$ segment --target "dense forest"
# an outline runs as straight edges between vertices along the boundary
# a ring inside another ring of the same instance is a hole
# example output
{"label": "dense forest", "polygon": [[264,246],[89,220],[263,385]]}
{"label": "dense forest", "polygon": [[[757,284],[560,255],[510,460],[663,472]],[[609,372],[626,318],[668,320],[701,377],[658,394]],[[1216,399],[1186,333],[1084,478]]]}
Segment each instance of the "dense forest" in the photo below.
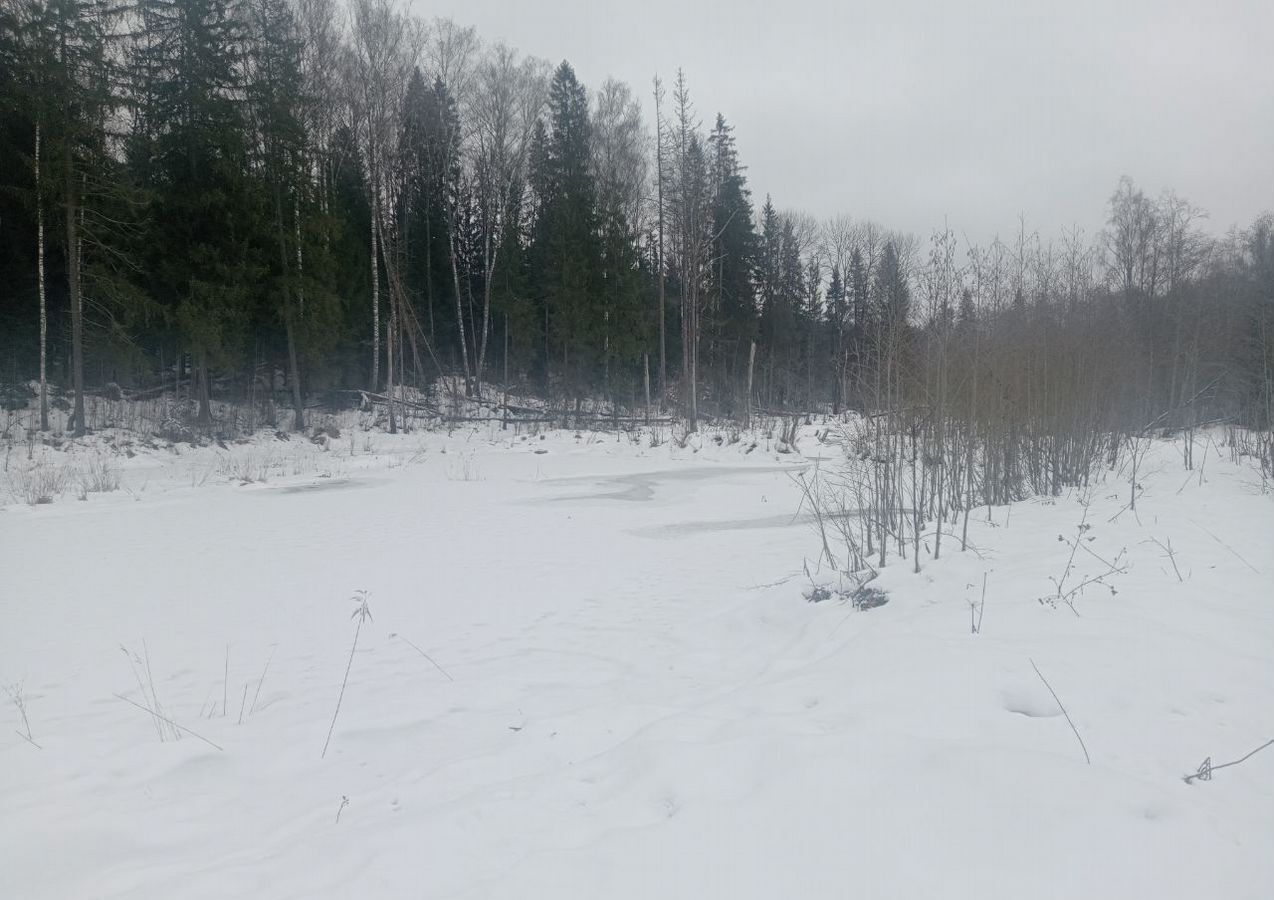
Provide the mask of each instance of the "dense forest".
{"label": "dense forest", "polygon": [[39,405],[72,404],[75,432],[87,427],[79,406],[86,391],[175,391],[197,424],[212,424],[215,400],[262,398],[294,411],[292,425],[304,428],[306,408],[364,393],[394,402],[444,378],[474,397],[498,388],[560,401],[601,400],[614,410],[666,409],[688,421],[769,411],[926,410],[926,439],[943,447],[945,422],[975,423],[981,434],[1048,435],[1049,478],[1067,480],[1066,446],[1118,428],[1192,427],[1220,420],[1268,430],[1274,403],[1274,216],[1219,236],[1206,232],[1204,211],[1170,191],[1149,195],[1115,172],[1102,233],[1041,236],[1021,221],[987,246],[972,246],[946,225],[921,238],[846,214],[823,222],[753,193],[727,117],[702,115],[683,71],[644,85],[582,85],[568,61],[552,66],[448,21],[423,21],[388,0],[6,0],[0,12],[0,357],[11,394],[38,383]]}

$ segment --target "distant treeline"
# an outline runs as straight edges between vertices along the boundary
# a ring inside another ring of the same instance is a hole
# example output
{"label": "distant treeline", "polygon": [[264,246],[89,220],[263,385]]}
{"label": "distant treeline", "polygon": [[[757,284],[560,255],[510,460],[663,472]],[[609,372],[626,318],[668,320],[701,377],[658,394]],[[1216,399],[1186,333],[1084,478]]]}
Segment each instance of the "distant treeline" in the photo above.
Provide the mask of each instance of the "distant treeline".
{"label": "distant treeline", "polygon": [[297,412],[329,390],[370,389],[384,395],[455,375],[475,394],[496,385],[560,399],[591,396],[629,407],[657,404],[685,415],[744,415],[748,409],[938,409],[989,430],[1085,419],[1085,428],[1193,426],[1217,417],[1269,429],[1274,369],[1274,216],[1218,238],[1202,230],[1203,211],[1169,191],[1152,199],[1124,177],[1111,195],[1104,232],[1046,240],[1020,223],[1008,241],[963,247],[946,228],[922,240],[846,215],[825,221],[753,201],[731,127],[721,114],[705,129],[682,72],[642,89],[654,113],[644,117],[637,90],[612,79],[587,91],[566,61],[554,67],[446,21],[424,22],[387,0],[7,0],[0,10],[0,346],[1,381],[47,380],[51,401],[110,383],[137,390],[168,385],[196,402],[196,419],[209,421],[214,394],[232,399],[278,392]]}

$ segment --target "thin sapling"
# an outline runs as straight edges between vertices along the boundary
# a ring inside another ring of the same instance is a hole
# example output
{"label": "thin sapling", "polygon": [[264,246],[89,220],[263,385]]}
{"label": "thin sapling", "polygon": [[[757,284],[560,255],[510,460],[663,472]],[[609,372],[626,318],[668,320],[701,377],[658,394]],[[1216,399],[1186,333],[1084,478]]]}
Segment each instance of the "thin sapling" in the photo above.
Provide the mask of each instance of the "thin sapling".
{"label": "thin sapling", "polygon": [[356,627],[346,671],[342,683],[333,717],[321,756],[325,758],[341,706],[362,626],[365,621],[372,619],[369,603],[370,593],[364,590],[357,590],[351,599],[357,606],[350,618],[356,621]]}

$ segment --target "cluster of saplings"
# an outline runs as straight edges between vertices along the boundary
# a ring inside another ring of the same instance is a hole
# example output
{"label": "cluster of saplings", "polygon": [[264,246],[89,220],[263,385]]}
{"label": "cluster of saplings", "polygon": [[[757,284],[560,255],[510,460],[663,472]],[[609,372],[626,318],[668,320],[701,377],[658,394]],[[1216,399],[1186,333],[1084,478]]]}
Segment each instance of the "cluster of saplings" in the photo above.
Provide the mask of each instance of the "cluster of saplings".
{"label": "cluster of saplings", "polygon": [[111,384],[182,400],[193,426],[213,427],[214,400],[290,405],[293,427],[304,427],[307,407],[346,391],[380,399],[393,427],[403,407],[443,382],[476,399],[509,391],[556,400],[600,400],[614,413],[663,409],[696,426],[700,417],[855,409],[866,414],[860,459],[910,459],[911,476],[883,468],[873,496],[889,499],[893,525],[872,537],[874,552],[909,514],[939,520],[949,511],[1083,482],[1098,459],[1151,428],[1193,429],[1220,420],[1267,435],[1256,443],[1268,458],[1274,363],[1274,218],[1216,239],[1201,229],[1202,211],[1170,192],[1152,199],[1124,178],[1111,197],[1102,234],[1046,240],[1020,224],[1010,241],[963,247],[946,228],[923,240],[843,215],[824,222],[753,201],[731,128],[720,114],[705,130],[680,71],[669,90],[654,78],[645,117],[637,91],[613,80],[587,91],[567,62],[554,67],[446,21],[424,22],[389,0],[10,0],[0,10],[0,285],[0,344],[10,381],[39,383],[39,427],[48,427],[49,384],[72,403],[71,430],[85,430],[84,393]]}
{"label": "cluster of saplings", "polygon": [[849,390],[864,413],[841,430],[847,464],[807,485],[807,498],[823,527],[825,553],[841,570],[872,573],[895,555],[919,567],[922,553],[938,557],[946,541],[967,549],[970,513],[1033,495],[1057,495],[1070,488],[1084,489],[1105,472],[1118,468],[1126,482],[1128,509],[1136,510],[1141,464],[1153,437],[1177,437],[1186,470],[1195,469],[1197,447],[1214,448],[1218,430],[1230,456],[1255,458],[1267,488],[1274,473],[1274,217],[1265,216],[1248,231],[1213,241],[1191,225],[1201,213],[1169,193],[1153,203],[1124,178],[1111,199],[1107,229],[1096,247],[1086,247],[1073,233],[1056,249],[1020,233],[1015,248],[969,249],[962,258],[949,231],[933,235],[926,263],[901,292],[919,307],[884,323],[850,351]]}

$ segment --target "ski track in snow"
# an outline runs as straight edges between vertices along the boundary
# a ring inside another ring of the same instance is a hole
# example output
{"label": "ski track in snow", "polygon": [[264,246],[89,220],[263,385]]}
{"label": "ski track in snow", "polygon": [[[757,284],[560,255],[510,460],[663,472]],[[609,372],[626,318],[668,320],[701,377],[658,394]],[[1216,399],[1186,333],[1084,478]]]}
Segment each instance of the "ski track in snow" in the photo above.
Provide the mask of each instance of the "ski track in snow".
{"label": "ski track in snow", "polygon": [[[0,723],[0,898],[608,898],[1269,898],[1274,894],[1274,749],[1191,786],[1181,780],[1204,759],[1233,760],[1274,735],[1274,504],[1250,469],[1215,456],[1183,485],[1179,456],[1162,444],[1135,515],[1120,512],[1129,487],[1113,473],[1091,493],[1092,547],[1105,556],[1127,547],[1131,570],[1077,598],[1078,615],[1043,605],[1082,513],[1075,494],[975,513],[969,535],[984,559],[944,540],[941,560],[891,561],[878,582],[891,601],[868,612],[802,599],[819,546],[790,474],[834,453],[805,429],[799,456],[705,440],[688,448],[555,433],[540,441],[492,431],[375,437],[376,449],[260,440],[227,450],[145,451],[121,463],[124,491],[35,508],[0,507],[0,683],[23,683],[35,748],[13,732],[22,722],[6,699]],[[111,695],[144,702],[129,654],[146,661],[164,714],[207,739],[161,740],[149,715]],[[350,652],[354,590],[368,590],[373,619],[364,624],[328,756],[319,758]],[[241,484],[226,475],[235,456],[251,455],[270,472],[263,483]],[[1030,665],[1032,658],[1061,698],[1093,757],[1088,766],[1068,722]],[[969,612],[988,573],[982,634],[970,635]],[[1184,583],[1151,539],[1172,540]]]}

